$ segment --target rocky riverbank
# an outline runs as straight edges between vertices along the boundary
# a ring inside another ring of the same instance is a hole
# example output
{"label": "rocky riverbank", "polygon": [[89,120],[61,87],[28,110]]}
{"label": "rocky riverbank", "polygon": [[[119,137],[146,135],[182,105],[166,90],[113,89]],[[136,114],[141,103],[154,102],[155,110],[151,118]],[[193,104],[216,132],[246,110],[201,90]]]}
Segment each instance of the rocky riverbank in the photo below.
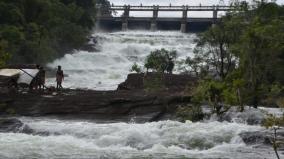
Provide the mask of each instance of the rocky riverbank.
{"label": "rocky riverbank", "polygon": [[[184,92],[188,85],[188,83],[194,83],[195,79],[188,75],[173,75],[167,74],[163,75],[162,80],[159,82],[162,89],[158,89],[157,87],[150,84],[154,79],[157,79],[157,75],[153,74],[149,74],[145,77],[144,74],[130,74],[125,82],[120,85],[117,90],[113,91],[76,90],[67,89],[57,92],[48,91],[42,92],[11,92],[1,93],[0,99],[1,103],[0,111],[2,115],[36,116],[54,116],[84,118],[98,118],[110,120],[113,119],[129,121],[131,118],[135,117],[138,122],[155,121],[163,119],[171,119],[178,106],[188,103],[191,97],[190,94]],[[147,81],[147,85],[145,85],[145,78]]]}

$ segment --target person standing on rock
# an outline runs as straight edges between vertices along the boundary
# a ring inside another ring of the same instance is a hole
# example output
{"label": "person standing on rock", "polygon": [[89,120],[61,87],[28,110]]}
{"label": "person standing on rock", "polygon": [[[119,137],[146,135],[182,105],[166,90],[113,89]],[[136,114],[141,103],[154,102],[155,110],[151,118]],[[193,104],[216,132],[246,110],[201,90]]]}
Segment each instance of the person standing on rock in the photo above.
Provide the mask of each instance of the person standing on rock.
{"label": "person standing on rock", "polygon": [[170,58],[168,59],[167,68],[166,69],[169,74],[173,74],[172,73],[174,67],[174,63],[172,58]]}
{"label": "person standing on rock", "polygon": [[58,66],[58,68],[56,74],[57,89],[62,89],[63,87],[62,86],[62,82],[64,79],[64,74],[62,68],[61,70],[61,66]]}
{"label": "person standing on rock", "polygon": [[45,86],[45,75],[46,73],[43,67],[41,66],[39,69],[39,75],[38,79],[39,89],[40,89],[44,90]]}

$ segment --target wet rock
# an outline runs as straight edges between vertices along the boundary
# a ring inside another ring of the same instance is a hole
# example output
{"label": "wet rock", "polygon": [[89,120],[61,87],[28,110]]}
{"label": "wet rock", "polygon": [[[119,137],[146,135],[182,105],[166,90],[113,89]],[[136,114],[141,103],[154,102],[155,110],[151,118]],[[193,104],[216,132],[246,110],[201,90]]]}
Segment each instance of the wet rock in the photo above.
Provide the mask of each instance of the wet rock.
{"label": "wet rock", "polygon": [[[272,143],[271,142],[274,135],[272,132],[273,131],[266,130],[264,131],[248,132],[244,132],[238,135],[241,137],[245,144],[250,145],[270,145],[270,147]],[[284,141],[284,132],[283,130],[279,130],[277,133],[277,141]],[[280,145],[279,149],[283,149],[284,147],[284,145]]]}
{"label": "wet rock", "polygon": [[271,144],[269,138],[270,137],[268,133],[266,132],[244,132],[240,134],[240,136],[244,142],[245,144],[250,145],[260,144],[264,144],[268,145]]}
{"label": "wet rock", "polygon": [[33,134],[34,133],[34,129],[33,131],[29,126],[26,125],[25,124],[19,132],[27,134]]}
{"label": "wet rock", "polygon": [[[7,95],[0,95],[0,100],[5,101],[9,100],[9,107],[5,109],[10,109],[17,115],[32,116],[46,116],[50,115],[61,116],[73,116],[74,118],[79,117],[90,116],[94,118],[98,116],[108,120],[114,118],[126,118],[134,115],[138,117],[141,116],[148,116],[147,121],[156,121],[164,118],[163,117],[170,114],[174,114],[175,110],[177,106],[188,101],[190,97],[185,97],[181,94],[166,92],[148,93],[142,90],[120,91],[103,91],[81,90],[63,90],[53,97],[52,94],[32,93],[23,94],[19,93],[11,96]],[[7,115],[7,111],[3,108],[0,113],[0,115]]]}
{"label": "wet rock", "polygon": [[249,116],[251,117],[247,118],[246,123],[249,125],[259,125],[259,124],[263,123],[264,118],[257,118],[253,116]]}
{"label": "wet rock", "polygon": [[128,75],[126,80],[118,86],[117,90],[136,90],[147,89],[147,83],[155,82],[158,78],[159,83],[165,90],[173,92],[183,92],[189,85],[193,85],[197,82],[196,78],[190,75],[164,74],[163,75],[151,72],[147,73],[133,73]]}
{"label": "wet rock", "polygon": [[92,40],[93,44],[97,44],[98,42],[96,37],[93,37]]}
{"label": "wet rock", "polygon": [[[125,82],[126,86],[130,90],[121,89],[114,91],[75,90],[67,89],[60,91],[55,95],[52,91],[23,93],[11,94],[0,94],[0,101],[5,101],[9,100],[9,107],[16,115],[33,116],[47,116],[51,115],[58,116],[65,116],[82,117],[86,116],[96,118],[97,116],[109,120],[114,118],[129,119],[134,115],[138,118],[145,119],[144,122],[161,120],[174,114],[177,107],[179,105],[190,102],[191,96],[183,93],[189,81],[190,83],[190,76],[184,75],[165,75],[165,80],[164,82],[168,89],[161,91],[148,92],[143,89],[143,74],[131,74]],[[0,115],[7,115],[7,110],[3,109],[0,109]],[[175,80],[171,82],[170,78]],[[151,74],[148,78],[152,78]],[[143,118],[147,115],[147,119]]]}
{"label": "wet rock", "polygon": [[95,44],[86,44],[82,46],[81,45],[80,50],[91,52],[98,52],[98,51],[94,45]]}
{"label": "wet rock", "polygon": [[[26,125],[19,120],[15,118],[3,118],[5,119],[0,119],[0,132],[3,133],[8,133],[10,132],[17,133],[32,134],[34,135],[47,136],[51,134],[48,132],[39,132],[35,131],[32,129],[27,125]],[[60,135],[56,133],[55,133],[52,135]]]}
{"label": "wet rock", "polygon": [[236,122],[241,123],[245,123],[249,125],[257,125],[262,124],[266,116],[266,114],[262,111],[259,109],[252,108],[246,107],[245,106],[245,110],[243,112],[239,112],[238,109],[238,107],[232,107],[230,110],[221,116],[220,121]]}
{"label": "wet rock", "polygon": [[[24,125],[20,120],[13,118],[9,119],[0,119],[0,132],[4,133],[7,132],[19,132],[23,130],[23,128]],[[26,128],[24,128],[26,132],[28,130],[27,126]]]}

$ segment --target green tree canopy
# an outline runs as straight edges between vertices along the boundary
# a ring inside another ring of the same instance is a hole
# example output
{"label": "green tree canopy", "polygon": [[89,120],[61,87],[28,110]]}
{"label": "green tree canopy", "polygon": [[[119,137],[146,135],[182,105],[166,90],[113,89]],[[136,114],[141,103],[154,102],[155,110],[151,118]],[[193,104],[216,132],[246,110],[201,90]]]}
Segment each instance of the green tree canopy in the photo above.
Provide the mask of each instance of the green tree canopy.
{"label": "green tree canopy", "polygon": [[176,51],[169,51],[165,49],[159,49],[161,50],[156,50],[151,52],[146,58],[145,65],[144,65],[147,70],[149,69],[153,69],[151,70],[155,71],[164,73],[167,69],[169,67],[170,61],[176,58],[177,56],[177,55]]}
{"label": "green tree canopy", "polygon": [[[197,41],[197,45],[194,52],[195,56],[187,60],[187,62],[191,67],[191,68],[195,73],[197,70],[197,75],[201,76],[201,72],[205,69],[208,77],[216,81],[217,82],[225,83],[228,93],[228,90],[237,97],[230,99],[237,99],[238,102],[256,106],[264,99],[271,95],[274,85],[280,85],[280,89],[284,84],[284,48],[284,7],[280,6],[275,3],[268,3],[264,1],[258,3],[256,8],[251,9],[241,3],[240,6],[243,10],[236,12],[232,12],[223,17],[220,23],[212,27],[207,31],[199,35]],[[215,73],[218,75],[216,79]],[[225,92],[221,89],[223,94]]]}
{"label": "green tree canopy", "polygon": [[[2,0],[0,3],[0,40],[4,40],[7,41],[7,52],[12,56],[8,63],[44,63],[49,61],[52,59],[62,56],[67,52],[73,49],[79,48],[84,43],[85,43],[90,32],[94,25],[96,12],[96,0]],[[99,2],[108,5],[110,4],[107,0],[102,0]]]}

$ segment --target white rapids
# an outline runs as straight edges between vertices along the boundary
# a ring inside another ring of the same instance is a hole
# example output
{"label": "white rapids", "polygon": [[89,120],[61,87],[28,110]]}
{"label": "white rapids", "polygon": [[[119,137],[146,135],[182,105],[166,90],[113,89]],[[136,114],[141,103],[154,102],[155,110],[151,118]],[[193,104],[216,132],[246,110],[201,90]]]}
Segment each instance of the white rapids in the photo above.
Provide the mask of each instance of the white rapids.
{"label": "white rapids", "polygon": [[121,158],[131,159],[142,158],[199,158],[225,158],[244,159],[275,158],[273,152],[270,147],[256,148],[245,145],[239,136],[240,132],[261,131],[265,128],[258,126],[251,126],[240,123],[235,123],[211,121],[212,122],[183,123],[172,121],[164,121],[140,124],[130,123],[99,123],[87,121],[78,121],[62,120],[46,118],[28,118],[24,117],[19,119],[35,131],[40,132],[48,132],[49,136],[34,135],[30,135],[18,133],[0,133],[0,158],[16,159],[29,158],[92,158],[116,159]]}
{"label": "white rapids", "polygon": [[[149,55],[152,50],[164,48],[170,50],[176,50],[178,55],[178,60],[184,59],[188,56],[192,56],[194,45],[195,34],[184,34],[177,31],[164,31],[160,32],[142,31],[130,31],[128,32],[100,33],[93,33],[97,41],[96,48],[99,52],[74,51],[74,53],[65,55],[63,58],[56,60],[47,66],[54,69],[59,65],[63,66],[64,73],[68,75],[63,84],[64,87],[73,88],[80,88],[102,90],[112,90],[116,89],[118,84],[124,81],[130,72],[131,67],[135,62],[141,66],[142,66],[147,55]],[[46,82],[50,85],[54,85],[55,79],[50,79]],[[180,65],[175,68],[181,67]]]}

